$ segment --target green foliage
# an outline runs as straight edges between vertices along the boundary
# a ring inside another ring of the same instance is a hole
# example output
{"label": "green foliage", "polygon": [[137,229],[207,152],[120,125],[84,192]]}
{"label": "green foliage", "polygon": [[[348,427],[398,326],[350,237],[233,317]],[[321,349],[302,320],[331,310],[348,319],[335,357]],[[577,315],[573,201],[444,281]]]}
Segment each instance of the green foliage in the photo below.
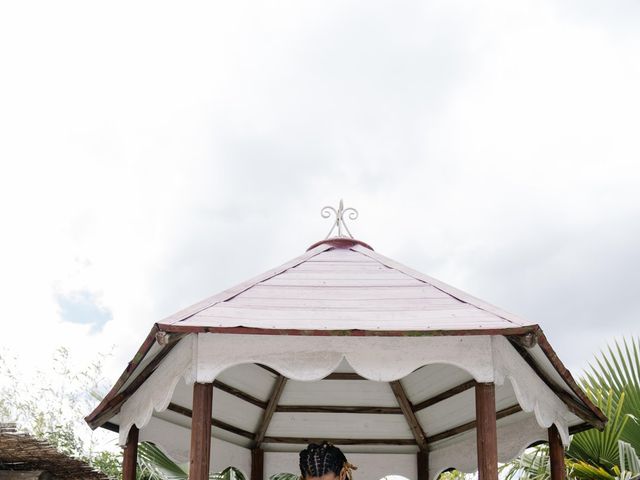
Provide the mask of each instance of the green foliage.
{"label": "green foliage", "polygon": [[138,478],[142,478],[150,480],[187,479],[188,474],[187,469],[180,466],[174,462],[168,457],[155,445],[149,442],[141,442],[138,447]]}
{"label": "green foliage", "polygon": [[465,474],[461,472],[456,470],[444,472],[438,477],[438,480],[464,480],[468,479],[475,478],[475,475],[471,474]]}
{"label": "green foliage", "polygon": [[502,466],[501,471],[505,473],[504,478],[508,480],[514,479],[525,480],[545,480],[550,478],[550,473],[548,445],[542,444],[536,447],[528,449],[518,458]]}
{"label": "green foliage", "polygon": [[231,466],[226,468],[221,472],[210,475],[210,478],[216,480],[246,480],[244,476],[241,471],[234,467]]}
{"label": "green foliage", "polygon": [[[120,478],[121,452],[115,445],[115,435],[102,431],[92,431],[83,420],[84,415],[92,409],[96,400],[102,397],[101,393],[105,388],[105,381],[102,374],[102,364],[104,356],[98,355],[96,361],[84,368],[79,368],[72,364],[67,348],[59,348],[54,355],[47,371],[27,372],[19,370],[17,359],[5,353],[0,354],[0,421],[16,423],[18,428],[55,446],[59,451],[87,462],[110,477],[116,479]],[[97,448],[110,443],[111,449]]]}
{"label": "green foliage", "polygon": [[[141,442],[138,447],[138,467],[137,478],[141,480],[188,480],[188,468],[177,464],[161,451],[157,446],[150,442]],[[241,471],[234,467],[230,466],[219,472],[210,474],[210,480],[246,480]]]}
{"label": "green foliage", "polygon": [[[640,474],[640,421],[640,339],[633,339],[629,341],[616,342],[594,359],[581,382],[582,386],[592,400],[605,414],[609,420],[603,431],[593,429],[574,435],[566,454],[567,475],[569,479],[600,480],[622,480]],[[546,444],[528,450],[518,459],[504,466],[505,479],[540,480],[549,478],[549,459]]]}
{"label": "green foliage", "polygon": [[91,457],[86,459],[93,467],[106,475],[111,479],[118,480],[122,478],[122,456],[119,451],[117,453],[109,451],[101,451],[96,453]]}
{"label": "green foliage", "polygon": [[593,401],[605,414],[609,420],[603,432],[593,429],[575,435],[567,452],[568,457],[576,461],[600,467],[607,472],[614,473],[614,467],[619,466],[619,451],[618,444],[623,430],[629,419],[623,409],[625,401],[624,393],[618,397],[611,388],[607,390],[601,389],[597,390],[589,389],[587,391]]}
{"label": "green foliage", "polygon": [[[583,383],[587,389],[596,389],[609,388],[613,393],[615,403],[623,403],[624,413],[629,419],[620,435],[620,439],[630,444],[638,451],[640,443],[640,338],[634,338],[629,341],[624,339],[622,343],[616,342],[598,357],[590,366]],[[624,401],[619,400],[624,395]]]}
{"label": "green foliage", "polygon": [[299,480],[301,475],[297,474],[289,473],[283,472],[285,473],[280,473],[272,475],[269,479],[270,480]]}

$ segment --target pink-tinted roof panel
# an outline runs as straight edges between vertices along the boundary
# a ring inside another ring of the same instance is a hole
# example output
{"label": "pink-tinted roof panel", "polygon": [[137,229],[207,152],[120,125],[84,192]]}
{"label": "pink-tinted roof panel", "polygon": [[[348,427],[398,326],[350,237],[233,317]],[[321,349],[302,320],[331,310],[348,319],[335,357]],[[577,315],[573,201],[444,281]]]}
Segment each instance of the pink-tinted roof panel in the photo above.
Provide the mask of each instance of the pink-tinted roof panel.
{"label": "pink-tinted roof panel", "polygon": [[519,327],[531,324],[443,283],[414,271],[357,244],[347,248],[336,248],[321,243],[305,255],[236,288],[228,290],[228,296],[218,295],[183,319],[177,318],[171,323],[183,326],[227,328],[240,327],[267,329],[331,330],[392,330],[396,331],[465,330],[490,330]]}

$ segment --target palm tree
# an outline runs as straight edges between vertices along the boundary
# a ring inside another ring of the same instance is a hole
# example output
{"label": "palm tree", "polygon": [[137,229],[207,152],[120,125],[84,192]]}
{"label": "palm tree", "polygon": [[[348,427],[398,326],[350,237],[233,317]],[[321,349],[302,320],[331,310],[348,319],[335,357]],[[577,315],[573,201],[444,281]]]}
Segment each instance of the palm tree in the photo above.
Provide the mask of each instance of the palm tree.
{"label": "palm tree", "polygon": [[[168,457],[155,445],[149,442],[141,442],[138,447],[138,467],[137,478],[141,480],[188,480],[188,472],[187,468],[176,463]],[[220,472],[211,474],[210,473],[209,480],[246,480],[241,471],[231,465]]]}
{"label": "palm tree", "polygon": [[[602,432],[593,429],[574,435],[566,453],[567,476],[571,479],[608,480],[629,480],[635,475],[640,475],[640,341],[636,338],[629,341],[616,342],[605,351],[596,356],[580,383],[594,403],[605,413],[609,420]],[[543,480],[550,478],[548,448],[545,444],[527,450],[521,457],[501,467],[506,479]]]}

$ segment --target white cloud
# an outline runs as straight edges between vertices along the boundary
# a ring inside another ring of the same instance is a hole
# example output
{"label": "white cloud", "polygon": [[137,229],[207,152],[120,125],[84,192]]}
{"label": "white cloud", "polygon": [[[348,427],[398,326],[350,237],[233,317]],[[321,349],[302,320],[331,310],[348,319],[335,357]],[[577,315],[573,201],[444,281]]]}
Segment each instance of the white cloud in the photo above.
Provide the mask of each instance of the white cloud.
{"label": "white cloud", "polygon": [[[640,36],[627,17],[639,14],[631,5],[619,13],[613,6],[594,15],[594,5],[557,6],[551,2],[453,3],[365,2],[188,4],[154,3],[21,2],[3,5],[0,14],[0,61],[6,73],[0,79],[0,162],[0,203],[3,225],[0,255],[4,315],[2,344],[20,351],[26,361],[45,362],[51,349],[63,343],[83,359],[117,345],[109,375],[116,376],[157,319],[300,253],[329,229],[317,215],[321,206],[343,198],[362,212],[352,231],[379,251],[541,322],[570,366],[580,368],[599,340],[633,331],[640,308],[628,288],[635,281],[638,207],[639,54]],[[88,326],[62,322],[55,294],[87,290],[114,316],[97,335]],[[563,338],[580,325],[560,320],[577,312],[585,317],[584,345],[577,348]],[[601,275],[617,279],[619,288],[601,289]],[[588,316],[579,307],[580,296],[603,299],[589,302]],[[580,288],[566,295],[577,277]]]}

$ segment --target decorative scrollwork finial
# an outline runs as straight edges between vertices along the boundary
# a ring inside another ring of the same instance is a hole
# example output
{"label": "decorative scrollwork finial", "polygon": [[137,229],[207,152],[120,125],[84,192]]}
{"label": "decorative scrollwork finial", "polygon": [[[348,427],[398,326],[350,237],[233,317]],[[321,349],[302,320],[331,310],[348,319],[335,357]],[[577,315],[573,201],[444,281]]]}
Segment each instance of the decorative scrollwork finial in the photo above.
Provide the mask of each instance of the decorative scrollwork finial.
{"label": "decorative scrollwork finial", "polygon": [[348,236],[350,238],[354,238],[347,226],[345,222],[344,215],[347,214],[350,220],[356,220],[359,214],[357,210],[350,207],[345,209],[343,206],[343,201],[341,198],[338,210],[330,206],[326,206],[321,209],[321,216],[324,218],[330,218],[332,213],[336,216],[335,220],[326,238],[330,238],[334,230],[337,229],[337,233],[336,237],[345,238]]}

